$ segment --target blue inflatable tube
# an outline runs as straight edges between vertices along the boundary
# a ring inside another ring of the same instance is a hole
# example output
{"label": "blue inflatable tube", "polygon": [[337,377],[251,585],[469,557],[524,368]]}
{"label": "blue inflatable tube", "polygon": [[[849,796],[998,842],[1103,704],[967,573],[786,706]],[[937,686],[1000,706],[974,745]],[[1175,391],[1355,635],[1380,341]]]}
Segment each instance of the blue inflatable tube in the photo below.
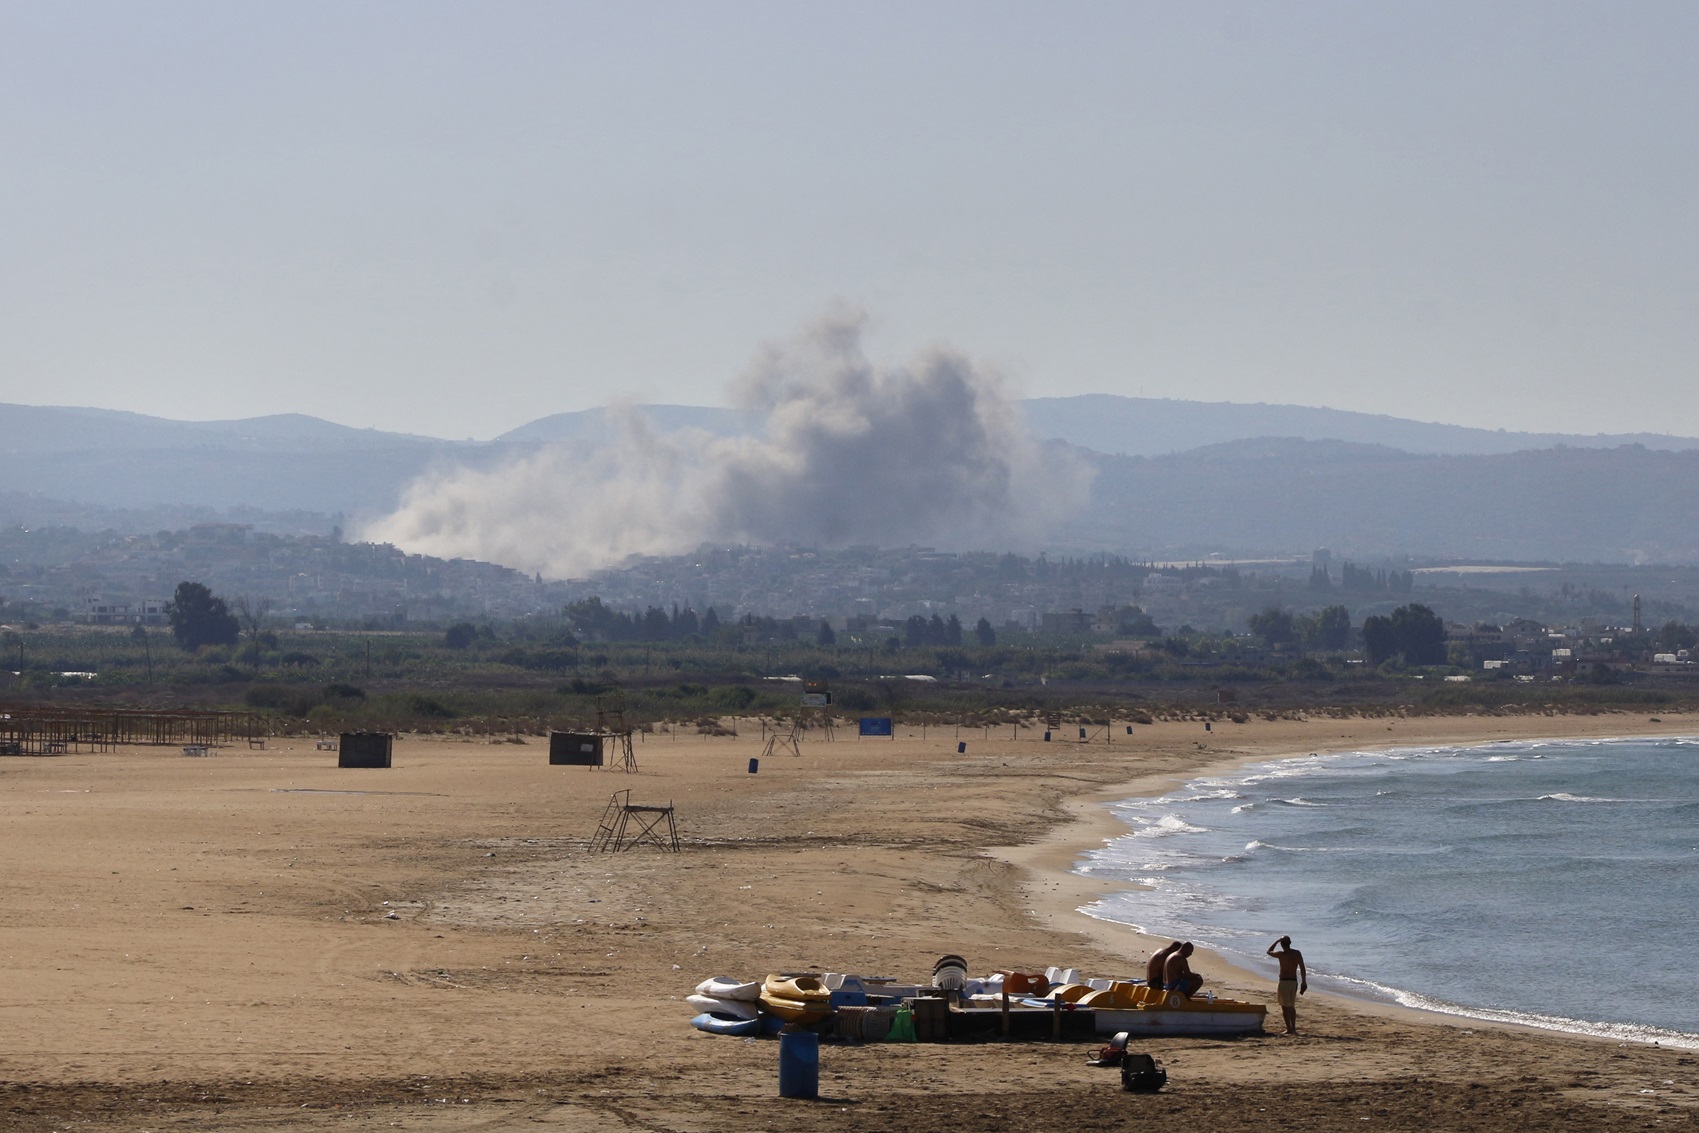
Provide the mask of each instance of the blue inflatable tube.
{"label": "blue inflatable tube", "polygon": [[759,1019],[743,1019],[715,1013],[702,1013],[691,1019],[691,1025],[701,1031],[712,1034],[740,1036],[751,1036],[760,1034],[763,1022]]}

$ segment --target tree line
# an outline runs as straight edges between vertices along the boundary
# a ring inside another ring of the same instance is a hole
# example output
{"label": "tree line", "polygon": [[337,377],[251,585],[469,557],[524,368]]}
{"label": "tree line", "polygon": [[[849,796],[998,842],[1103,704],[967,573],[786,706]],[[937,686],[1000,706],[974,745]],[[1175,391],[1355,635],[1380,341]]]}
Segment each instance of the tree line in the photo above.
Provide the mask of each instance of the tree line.
{"label": "tree line", "polygon": [[[1444,621],[1427,606],[1414,603],[1396,608],[1389,616],[1371,616],[1365,619],[1360,631],[1367,662],[1377,666],[1398,656],[1408,665],[1434,665],[1447,663]],[[1273,607],[1247,618],[1249,630],[1271,648],[1293,644],[1311,650],[1345,650],[1351,643],[1353,627],[1348,609],[1342,605],[1332,605],[1311,615],[1298,615]]]}

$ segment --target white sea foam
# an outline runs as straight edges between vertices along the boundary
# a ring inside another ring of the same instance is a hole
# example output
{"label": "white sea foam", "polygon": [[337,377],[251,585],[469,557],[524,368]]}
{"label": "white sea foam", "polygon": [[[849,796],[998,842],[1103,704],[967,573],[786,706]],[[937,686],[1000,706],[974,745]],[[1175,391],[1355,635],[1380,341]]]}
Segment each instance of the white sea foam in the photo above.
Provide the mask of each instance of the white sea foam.
{"label": "white sea foam", "polygon": [[1176,814],[1166,814],[1159,818],[1147,822],[1134,831],[1134,837],[1167,837],[1177,835],[1206,833],[1206,828],[1189,824]]}
{"label": "white sea foam", "polygon": [[1319,986],[1337,985],[1338,990],[1364,998],[1393,1002],[1406,1007],[1464,1018],[1532,1027],[1547,1030],[1686,1049],[1699,1049],[1699,1034],[1632,1023],[1575,1019],[1554,1015],[1467,1006],[1362,979],[1323,974],[1310,977]]}
{"label": "white sea foam", "polygon": [[1345,851],[1345,847],[1325,847],[1321,846],[1311,847],[1285,845],[1261,840],[1254,840],[1246,844],[1244,849],[1251,852],[1264,849],[1293,854],[1323,854]]}
{"label": "white sea foam", "polygon": [[1169,800],[1181,803],[1189,803],[1220,800],[1241,799],[1246,796],[1235,790],[1222,789],[1181,796],[1168,796]]}

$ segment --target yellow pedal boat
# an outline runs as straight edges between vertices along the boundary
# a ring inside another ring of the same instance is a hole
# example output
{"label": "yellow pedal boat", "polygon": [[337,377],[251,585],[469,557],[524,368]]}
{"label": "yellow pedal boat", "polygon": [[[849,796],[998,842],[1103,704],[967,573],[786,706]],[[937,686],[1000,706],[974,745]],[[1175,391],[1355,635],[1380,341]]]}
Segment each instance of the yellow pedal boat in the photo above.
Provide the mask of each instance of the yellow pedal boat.
{"label": "yellow pedal boat", "polygon": [[807,1025],[822,1022],[831,1015],[830,992],[817,976],[807,975],[786,976],[771,973],[764,979],[759,998],[763,1008],[769,1013],[789,1022]]}

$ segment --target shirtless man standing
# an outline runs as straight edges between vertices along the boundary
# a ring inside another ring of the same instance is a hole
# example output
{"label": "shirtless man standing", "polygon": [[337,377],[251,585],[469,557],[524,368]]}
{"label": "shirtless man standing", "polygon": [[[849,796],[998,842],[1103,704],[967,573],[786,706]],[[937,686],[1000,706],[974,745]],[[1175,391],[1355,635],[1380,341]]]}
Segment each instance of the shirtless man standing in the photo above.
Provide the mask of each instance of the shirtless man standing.
{"label": "shirtless man standing", "polygon": [[1298,995],[1307,992],[1307,971],[1301,952],[1291,947],[1290,936],[1283,936],[1268,948],[1267,954],[1277,960],[1279,965],[1279,978],[1277,986],[1277,997],[1284,1018],[1286,1034],[1296,1034],[1296,1001]]}
{"label": "shirtless man standing", "polygon": [[1169,955],[1181,947],[1181,942],[1173,941],[1155,953],[1148,962],[1147,967],[1146,983],[1151,989],[1162,990],[1164,986],[1165,974],[1165,966]]}
{"label": "shirtless man standing", "polygon": [[1188,959],[1195,949],[1191,942],[1186,942],[1168,956],[1165,963],[1164,980],[1166,989],[1170,991],[1178,991],[1189,997],[1196,994],[1203,981],[1203,977],[1190,969]]}

